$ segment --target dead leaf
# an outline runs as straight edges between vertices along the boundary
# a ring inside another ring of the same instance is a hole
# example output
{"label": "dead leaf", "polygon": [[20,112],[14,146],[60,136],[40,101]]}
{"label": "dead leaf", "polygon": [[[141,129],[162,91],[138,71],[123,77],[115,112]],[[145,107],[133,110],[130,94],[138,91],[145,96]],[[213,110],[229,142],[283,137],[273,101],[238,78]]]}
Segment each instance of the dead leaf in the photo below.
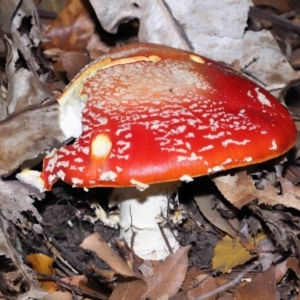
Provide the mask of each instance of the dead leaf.
{"label": "dead leaf", "polygon": [[59,126],[59,111],[57,102],[53,102],[40,107],[30,107],[23,111],[0,122],[0,145],[0,175],[5,176],[10,174],[19,167],[20,164],[27,160],[32,159],[41,153],[45,153],[55,146],[57,147],[64,141],[65,137]]}
{"label": "dead leaf", "polygon": [[36,193],[36,194],[18,181],[2,181],[0,178],[0,209],[1,213],[6,219],[11,221],[22,229],[22,223],[26,220],[22,213],[24,211],[31,212],[39,223],[42,219],[36,208],[32,205],[34,201],[30,196],[34,196],[38,199],[41,199],[42,194]]}
{"label": "dead leaf", "polygon": [[134,278],[119,278],[117,282],[116,288],[115,288],[110,297],[109,300],[144,300],[147,292],[147,286],[146,282],[140,279]]}
{"label": "dead leaf", "polygon": [[94,21],[92,20],[87,8],[89,4],[87,0],[74,0],[68,2],[67,6],[60,12],[57,18],[50,27],[46,30],[45,34],[50,41],[42,44],[45,49],[56,48],[66,51],[86,52],[87,46],[91,37],[94,33],[95,27]]}
{"label": "dead leaf", "polygon": [[96,294],[103,298],[108,298],[110,293],[109,294],[109,290],[106,285],[95,281],[96,282],[89,281],[87,277],[84,275],[79,275],[77,276],[68,277],[64,278],[61,278],[61,281],[63,281],[80,289],[83,291],[91,293]]}
{"label": "dead leaf", "polygon": [[149,276],[144,275],[143,279],[144,278],[147,283],[148,287],[148,297],[154,300],[158,299],[164,295],[168,299],[174,296],[178,291],[182,285],[184,281],[186,275],[188,264],[188,258],[187,254],[191,246],[186,246],[181,248],[175,253],[168,256],[164,262],[159,262],[153,261],[152,263],[153,275]]}
{"label": "dead leaf", "polygon": [[[188,272],[184,283],[181,290],[186,291],[186,297],[187,298],[180,297],[180,300],[197,300],[198,297],[216,289],[219,286],[213,277],[200,270],[195,270],[197,269],[193,268],[188,271]],[[219,294],[215,294],[204,299],[205,300],[213,300],[217,299],[218,295]],[[184,295],[185,293],[181,293]]]}
{"label": "dead leaf", "polygon": [[123,276],[119,276],[116,287],[111,295],[109,299],[112,300],[119,300],[144,299],[147,291],[147,285],[145,281],[137,274],[128,267],[128,266],[114,250],[108,246],[108,245],[98,233],[96,233],[91,235],[84,239],[80,246],[84,249],[93,251],[104,261],[113,269]]}
{"label": "dead leaf", "polygon": [[[223,237],[223,239],[219,241],[214,250],[214,255],[212,263],[212,269],[215,270],[219,269],[219,271],[224,273],[228,272],[233,268],[239,265],[243,265],[243,264],[256,256],[249,253],[239,241],[235,241],[227,235]],[[225,267],[220,267],[223,266]]]}
{"label": "dead leaf", "polygon": [[281,284],[280,283],[286,274],[287,274],[288,268],[286,265],[287,259],[283,260],[280,260],[282,261],[276,263],[274,267],[275,267],[275,280],[277,284]]}
{"label": "dead leaf", "polygon": [[256,193],[257,190],[252,180],[247,176],[246,172],[241,172],[233,176],[229,175],[223,176],[218,176],[212,179],[215,183],[217,187],[226,199],[236,207],[240,209],[245,205],[257,198]]}
{"label": "dead leaf", "polygon": [[48,89],[41,81],[35,71],[39,69],[37,67],[34,72],[25,68],[17,68],[17,61],[20,59],[19,50],[13,40],[6,38],[6,42],[8,46],[7,62],[6,67],[6,71],[8,79],[8,87],[6,99],[7,108],[6,109],[9,115],[10,114],[16,111],[19,111],[29,105],[40,104],[46,99],[51,97],[52,95]]}
{"label": "dead leaf", "polygon": [[286,265],[288,268],[293,270],[299,279],[300,279],[300,272],[299,261],[298,259],[294,257],[290,257],[286,263]]}
{"label": "dead leaf", "polygon": [[232,237],[235,237],[239,227],[239,223],[237,219],[235,219],[235,231],[232,224],[231,226],[228,221],[226,221],[215,206],[213,202],[213,200],[211,196],[204,195],[206,196],[198,196],[194,197],[195,200],[201,212],[210,223],[224,232],[228,234]]}
{"label": "dead leaf", "polygon": [[234,300],[257,300],[276,299],[276,292],[275,269],[272,265],[268,270],[258,275],[249,283],[245,285],[239,286],[235,295]]}
{"label": "dead leaf", "polygon": [[99,233],[94,233],[83,240],[83,241],[80,245],[80,247],[86,250],[94,251],[97,255],[100,258],[105,262],[114,270],[118,273],[126,277],[139,277],[135,272],[131,270],[128,266],[114,250],[110,247],[109,246],[100,235]]}
{"label": "dead leaf", "polygon": [[[22,288],[26,287],[34,289],[39,287],[38,280],[37,282],[36,276],[33,270],[24,263],[22,255],[19,251],[16,251],[15,246],[12,242],[15,237],[11,236],[15,229],[9,221],[4,217],[0,216],[0,256],[8,262],[10,266],[14,266],[15,271],[8,272],[4,273],[6,264],[3,260],[2,265],[2,270],[1,272],[3,277],[8,276],[6,277],[7,285],[14,277],[17,280],[10,282],[10,289],[12,292],[16,288],[18,291],[21,285]],[[0,186],[0,192],[2,189]],[[2,199],[0,199],[1,204]]]}
{"label": "dead leaf", "polygon": [[[22,55],[25,60],[29,70],[37,77],[37,72],[40,68],[39,64],[36,60],[33,49],[35,49],[39,45],[40,41],[43,37],[40,33],[37,26],[35,22],[36,18],[32,14],[34,10],[35,5],[33,0],[23,1],[13,0],[15,1],[0,1],[0,18],[1,22],[4,26],[4,31],[12,35],[12,40],[13,48],[18,50]],[[25,26],[21,27],[24,21],[25,23],[27,18],[30,18],[31,22],[29,27],[25,29],[26,31],[20,32],[20,27],[25,28]]]}
{"label": "dead leaf", "polygon": [[274,254],[276,249],[273,242],[268,238],[266,239],[261,241],[259,245],[259,249],[262,250],[258,252],[258,254],[262,268],[263,271],[265,271],[268,269],[269,269],[273,262],[274,256]]}
{"label": "dead leaf", "polygon": [[90,63],[90,59],[86,54],[78,52],[64,52],[62,51],[57,54],[60,58],[62,64],[67,73],[68,80],[71,81],[79,71],[89,63]]}
{"label": "dead leaf", "polygon": [[72,294],[68,291],[57,291],[53,292],[47,295],[42,299],[45,300],[58,300],[56,299],[63,300],[70,300],[74,299]]}
{"label": "dead leaf", "polygon": [[[55,272],[52,266],[54,259],[44,254],[40,253],[34,253],[36,254],[31,254],[26,257],[26,260],[31,263],[32,267],[33,267],[34,271],[53,276]],[[44,277],[40,276],[38,276],[38,280],[40,281],[41,287],[43,289],[49,292],[53,292],[57,290],[59,288],[58,287],[57,283]]]}
{"label": "dead leaf", "polygon": [[277,10],[278,12],[283,13],[288,11],[292,9],[291,8],[288,2],[289,1],[283,0],[252,0],[253,4],[256,6],[266,6],[271,7]]}
{"label": "dead leaf", "polygon": [[216,185],[225,198],[236,207],[240,209],[240,208],[254,200],[258,199],[259,204],[263,203],[271,206],[279,204],[300,210],[300,188],[292,185],[293,184],[284,178],[280,177],[277,179],[280,183],[282,188],[282,195],[277,195],[277,189],[268,182],[263,190],[257,190],[251,178],[246,175],[246,172],[241,172],[233,176],[229,175],[217,177],[213,179]]}

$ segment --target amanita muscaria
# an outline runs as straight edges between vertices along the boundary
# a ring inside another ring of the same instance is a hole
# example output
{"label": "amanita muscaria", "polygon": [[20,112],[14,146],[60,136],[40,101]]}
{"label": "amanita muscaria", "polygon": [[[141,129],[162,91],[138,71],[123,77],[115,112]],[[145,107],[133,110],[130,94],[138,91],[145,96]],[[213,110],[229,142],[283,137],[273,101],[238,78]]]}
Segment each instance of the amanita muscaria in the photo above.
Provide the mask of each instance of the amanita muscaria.
{"label": "amanita muscaria", "polygon": [[[155,220],[156,214],[166,215],[167,195],[173,191],[177,181],[192,181],[194,177],[265,161],[284,154],[296,143],[296,128],[287,109],[265,90],[228,67],[193,53],[154,44],[133,44],[115,50],[101,57],[83,69],[65,90],[58,100],[61,114],[60,125],[67,138],[76,137],[75,143],[52,151],[44,160],[43,171],[37,175],[35,180],[26,179],[26,173],[19,175],[20,180],[27,181],[43,190],[50,190],[55,182],[60,179],[75,187],[89,188],[96,187],[137,187],[139,191],[134,188],[116,189],[120,203],[121,233],[131,245],[132,230],[138,232],[134,237],[134,249],[141,257],[161,259],[167,256],[169,252]],[[168,230],[164,229],[174,251],[179,246]],[[153,213],[148,207],[144,213],[142,208],[150,203],[153,207]],[[139,201],[133,200],[137,196]],[[124,212],[126,206],[129,211]]]}

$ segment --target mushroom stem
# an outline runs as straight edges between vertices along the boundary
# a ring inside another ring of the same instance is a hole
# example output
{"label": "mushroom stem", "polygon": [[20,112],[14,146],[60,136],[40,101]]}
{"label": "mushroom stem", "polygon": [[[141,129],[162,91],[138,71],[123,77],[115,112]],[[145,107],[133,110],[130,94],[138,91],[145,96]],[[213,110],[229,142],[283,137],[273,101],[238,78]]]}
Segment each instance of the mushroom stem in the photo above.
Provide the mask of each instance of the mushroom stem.
{"label": "mushroom stem", "polygon": [[114,190],[110,198],[110,205],[118,205],[120,210],[120,238],[124,238],[130,247],[134,250],[135,254],[144,259],[153,260],[163,260],[172,252],[176,252],[180,245],[176,239],[176,232],[159,224],[163,219],[167,221],[168,215],[168,210],[173,206],[170,202],[170,195],[177,193],[177,189],[181,182],[170,182],[172,183],[156,184],[152,185],[144,191],[140,191],[135,188],[119,188]]}

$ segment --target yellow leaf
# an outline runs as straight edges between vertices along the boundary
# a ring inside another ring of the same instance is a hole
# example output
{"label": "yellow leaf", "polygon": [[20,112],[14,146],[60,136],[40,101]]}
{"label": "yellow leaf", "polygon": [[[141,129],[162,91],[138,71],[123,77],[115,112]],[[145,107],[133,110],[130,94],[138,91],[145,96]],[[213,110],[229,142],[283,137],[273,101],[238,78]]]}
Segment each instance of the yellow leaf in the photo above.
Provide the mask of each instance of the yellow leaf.
{"label": "yellow leaf", "polygon": [[212,269],[215,270],[219,268],[224,265],[219,271],[226,273],[230,271],[233,268],[239,265],[243,265],[243,264],[256,256],[257,255],[251,255],[239,241],[240,240],[233,240],[229,235],[225,235],[223,239],[219,241],[214,250],[214,255],[212,263]]}
{"label": "yellow leaf", "polygon": [[[33,269],[37,272],[53,276],[55,272],[52,266],[54,260],[50,257],[46,255],[39,253],[35,253],[37,254],[31,254],[26,257],[27,261],[31,263]],[[37,277],[41,285],[41,288],[49,292],[52,292],[57,290],[58,289],[58,285],[54,282],[41,276]]]}

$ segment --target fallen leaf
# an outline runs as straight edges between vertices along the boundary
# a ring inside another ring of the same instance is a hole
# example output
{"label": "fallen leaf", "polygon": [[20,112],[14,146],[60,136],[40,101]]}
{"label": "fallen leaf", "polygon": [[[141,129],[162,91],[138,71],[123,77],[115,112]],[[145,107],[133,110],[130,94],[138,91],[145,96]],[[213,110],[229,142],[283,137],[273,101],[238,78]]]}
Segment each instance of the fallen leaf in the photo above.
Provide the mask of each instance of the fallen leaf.
{"label": "fallen leaf", "polygon": [[116,287],[110,297],[110,300],[119,300],[144,299],[145,294],[147,290],[147,285],[145,281],[137,274],[128,267],[128,266],[121,258],[104,240],[98,233],[94,233],[86,238],[84,240],[80,245],[83,249],[88,250],[94,251],[100,259],[101,259],[105,262],[113,269],[122,276],[119,276]]}
{"label": "fallen leaf", "polygon": [[131,270],[128,266],[122,259],[105,241],[100,235],[99,233],[94,233],[83,240],[83,241],[80,245],[80,247],[86,250],[90,250],[95,252],[99,258],[100,258],[105,262],[114,270],[118,273],[126,277],[134,277],[139,278],[139,277],[135,272]]}
{"label": "fallen leaf", "polygon": [[[116,288],[113,291],[109,299],[110,300],[144,300],[147,292],[147,286],[146,282],[140,279],[134,278],[119,278],[117,282]],[[152,299],[155,300],[155,298]]]}
{"label": "fallen leaf", "polygon": [[86,292],[88,292],[96,294],[104,298],[108,298],[110,293],[109,294],[109,290],[105,284],[100,283],[96,281],[92,282],[88,280],[88,278],[84,275],[79,275],[77,276],[68,277],[64,278],[61,278],[61,281],[63,281],[69,284],[77,287]]}
{"label": "fallen leaf", "polygon": [[257,300],[276,299],[276,288],[275,273],[275,269],[272,265],[269,269],[262,273],[257,275],[251,282],[237,288],[237,292],[235,294],[234,300]]}
{"label": "fallen leaf", "polygon": [[37,210],[33,205],[34,200],[30,196],[40,199],[44,195],[37,193],[39,192],[35,193],[26,186],[18,181],[2,181],[0,178],[0,210],[5,219],[11,221],[22,229],[22,224],[26,219],[22,213],[23,211],[31,212],[38,222],[42,222],[42,218]]}
{"label": "fallen leaf", "polygon": [[90,61],[90,59],[86,54],[78,52],[64,52],[62,51],[58,53],[58,55],[64,68],[67,73],[68,80],[71,81],[80,70],[87,65]]}
{"label": "fallen leaf", "polygon": [[9,175],[21,165],[26,160],[35,158],[38,154],[47,152],[52,148],[56,146],[57,148],[65,139],[65,137],[59,126],[59,105],[55,101],[39,107],[29,107],[15,115],[11,116],[0,123],[0,145],[0,175],[5,176]]}
{"label": "fallen leaf", "polygon": [[278,12],[283,13],[288,11],[292,9],[291,8],[288,2],[289,1],[283,0],[252,0],[253,4],[256,6],[266,6],[271,7],[278,11]]}
{"label": "fallen leaf", "polygon": [[298,278],[300,279],[300,272],[299,261],[298,259],[294,257],[290,257],[287,261],[286,263],[286,267],[294,271]]}
{"label": "fallen leaf", "polygon": [[217,271],[217,268],[220,272],[227,273],[233,268],[239,265],[244,265],[242,264],[257,256],[255,255],[251,255],[239,241],[235,241],[227,235],[225,235],[222,240],[219,241],[214,250],[214,255],[212,263],[212,269]]}
{"label": "fallen leaf", "polygon": [[168,256],[164,262],[160,262],[152,261],[153,275],[149,276],[143,276],[148,286],[148,296],[152,299],[158,299],[164,295],[168,299],[176,295],[183,283],[186,275],[188,264],[188,258],[187,254],[191,246],[186,246],[181,248],[175,253]]}
{"label": "fallen leaf", "polygon": [[42,299],[45,300],[58,300],[56,299],[63,300],[70,300],[74,299],[72,294],[68,291],[57,291],[53,292],[47,295]]}
{"label": "fallen leaf", "polygon": [[[33,267],[34,271],[45,274],[53,276],[55,272],[52,266],[54,259],[44,254],[40,253],[34,253],[36,254],[31,254],[26,257],[26,260],[31,263],[32,267]],[[59,288],[56,282],[48,279],[42,276],[38,276],[38,279],[40,283],[42,289],[47,290],[45,291],[51,292],[55,291]]]}
{"label": "fallen leaf", "polygon": [[257,190],[251,178],[246,175],[246,172],[241,172],[233,176],[229,175],[216,177],[213,180],[220,191],[226,199],[236,207],[240,209],[245,205],[256,199],[258,199],[259,204],[263,203],[269,205],[275,205],[279,204],[300,210],[300,188],[296,186],[293,186],[293,184],[284,178],[280,177],[277,179],[280,183],[282,188],[282,195],[277,195],[277,189],[268,182],[266,184],[264,190]]}
{"label": "fallen leaf", "polygon": [[[192,268],[187,273],[185,281],[182,287],[182,290],[186,293],[182,293],[183,295],[186,294],[186,298],[180,297],[180,300],[185,300],[183,299],[192,300],[197,300],[198,297],[214,290],[219,287],[215,279],[203,271]],[[214,300],[218,298],[218,294],[216,294],[205,298],[204,300]]]}
{"label": "fallen leaf", "polygon": [[92,20],[87,8],[89,4],[87,0],[73,0],[68,2],[67,6],[59,13],[57,18],[49,28],[45,32],[46,37],[50,40],[42,44],[45,49],[56,48],[66,51],[86,52],[87,46],[91,37],[95,30],[95,25],[93,20]]}
{"label": "fallen leaf", "polygon": [[31,71],[26,68],[17,68],[17,62],[20,58],[19,49],[12,40],[6,38],[7,45],[9,45],[8,50],[7,60],[8,60],[6,67],[8,82],[6,102],[7,106],[6,111],[10,114],[16,111],[20,111],[29,105],[40,104],[46,99],[50,98],[52,95],[48,89],[45,84],[42,83],[36,72]]}
{"label": "fallen leaf", "polygon": [[263,271],[265,271],[268,269],[269,269],[273,262],[274,256],[275,251],[276,249],[273,242],[268,238],[265,238],[267,239],[261,241],[259,245],[259,249],[262,250],[258,252],[258,254],[262,268]]}
{"label": "fallen leaf", "polygon": [[232,237],[235,237],[239,227],[239,223],[237,219],[235,219],[235,229],[237,230],[234,230],[233,225],[226,221],[215,206],[213,202],[213,200],[211,196],[210,196],[204,195],[206,196],[198,196],[194,197],[195,200],[201,212],[209,222]]}

